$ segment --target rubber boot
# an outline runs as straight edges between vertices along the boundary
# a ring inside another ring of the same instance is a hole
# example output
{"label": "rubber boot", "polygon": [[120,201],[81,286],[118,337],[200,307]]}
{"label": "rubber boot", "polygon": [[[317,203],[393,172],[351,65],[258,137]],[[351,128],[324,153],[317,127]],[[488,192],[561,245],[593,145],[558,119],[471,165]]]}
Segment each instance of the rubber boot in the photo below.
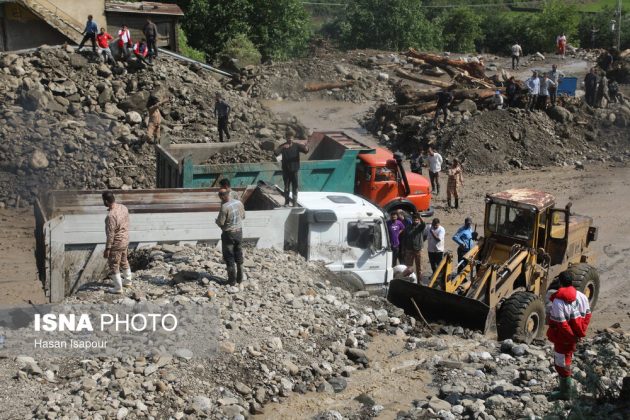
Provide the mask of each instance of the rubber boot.
{"label": "rubber boot", "polygon": [[123,289],[122,288],[122,279],[120,273],[114,273],[116,274],[112,274],[110,278],[112,279],[114,283],[114,287],[107,289],[108,293],[117,294],[122,294]]}
{"label": "rubber boot", "polygon": [[236,280],[236,268],[234,264],[233,263],[231,264],[227,264],[226,267],[228,278],[228,284],[230,285],[234,285]]}
{"label": "rubber boot", "polygon": [[549,401],[564,400],[571,400],[571,391],[573,386],[571,377],[559,377],[559,386],[558,390],[551,393],[548,399]]}
{"label": "rubber boot", "polygon": [[298,194],[296,190],[293,194],[292,201],[292,207],[297,207],[297,204]]}
{"label": "rubber boot", "polygon": [[236,282],[240,284],[243,280],[243,275],[242,264],[237,264],[236,278]]}
{"label": "rubber boot", "polygon": [[451,208],[452,207],[451,200],[449,197],[447,200],[448,208]]}
{"label": "rubber boot", "polygon": [[458,209],[459,205],[459,199],[457,198],[455,198],[455,209]]}
{"label": "rubber boot", "polygon": [[122,284],[125,287],[131,287],[132,283],[132,273],[130,268],[126,268],[128,269],[125,269],[123,277]]}

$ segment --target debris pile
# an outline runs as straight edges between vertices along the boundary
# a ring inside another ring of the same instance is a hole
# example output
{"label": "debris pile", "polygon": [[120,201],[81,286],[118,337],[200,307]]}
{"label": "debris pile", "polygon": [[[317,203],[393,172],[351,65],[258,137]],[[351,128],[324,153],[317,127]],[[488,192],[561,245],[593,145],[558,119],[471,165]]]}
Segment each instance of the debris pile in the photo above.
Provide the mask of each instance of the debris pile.
{"label": "debris pile", "polygon": [[[32,392],[32,406],[26,408],[37,418],[73,416],[83,418],[98,414],[101,418],[148,417],[182,417],[187,415],[234,418],[237,414],[262,413],[265,404],[298,393],[313,391],[332,394],[343,391],[355,371],[371,365],[365,350],[375,330],[399,335],[413,332],[415,322],[380,297],[372,297],[366,292],[353,293],[337,285],[343,284],[319,263],[308,263],[295,254],[271,250],[246,249],[244,268],[247,279],[239,287],[224,285],[225,271],[220,252],[215,247],[162,245],[149,250],[149,262],[145,269],[137,271],[133,288],[122,298],[106,294],[103,287],[92,286],[65,300],[63,304],[111,302],[131,307],[138,302],[151,302],[160,306],[175,305],[192,308],[201,305],[216,309],[218,316],[209,322],[218,322],[218,354],[195,354],[188,348],[146,349],[147,355],[135,356],[77,358],[73,360],[56,359],[40,361],[0,359],[0,370],[21,393]],[[2,408],[9,417],[25,417],[24,404],[16,402]]]}
{"label": "debris pile", "polygon": [[276,160],[273,150],[264,149],[265,146],[270,149],[274,149],[277,143],[269,140],[261,144],[257,142],[245,143],[239,143],[234,149],[216,154],[208,158],[205,163],[210,164],[248,163],[272,162]]}
{"label": "debris pile", "polygon": [[77,54],[72,48],[43,47],[32,53],[0,55],[0,178],[0,206],[13,206],[33,201],[39,190],[50,187],[63,189],[148,188],[155,184],[155,153],[152,145],[145,143],[147,101],[150,95],[169,100],[161,107],[163,135],[175,143],[218,142],[213,98],[216,92],[222,92],[231,106],[231,134],[234,141],[256,141],[255,136],[264,129],[273,140],[284,134],[284,126],[279,127],[272,114],[257,101],[230,90],[224,90],[214,76],[195,65],[186,65],[164,56],[151,67],[139,68],[132,63],[119,63],[111,67],[96,61],[89,53]]}
{"label": "debris pile", "polygon": [[386,99],[392,95],[388,85],[390,74],[385,70],[392,65],[399,65],[400,59],[398,55],[366,50],[367,51],[351,51],[343,53],[327,51],[321,54],[305,58],[262,66],[261,73],[251,91],[251,95],[262,99],[279,100],[291,100],[295,101],[319,99],[347,101],[358,103],[368,101]]}

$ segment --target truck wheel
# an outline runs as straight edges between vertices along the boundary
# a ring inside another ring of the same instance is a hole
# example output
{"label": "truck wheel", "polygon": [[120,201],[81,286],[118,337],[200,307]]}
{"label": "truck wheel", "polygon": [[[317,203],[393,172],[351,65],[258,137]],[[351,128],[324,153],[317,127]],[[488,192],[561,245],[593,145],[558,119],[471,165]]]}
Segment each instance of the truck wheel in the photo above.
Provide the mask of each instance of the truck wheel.
{"label": "truck wheel", "polygon": [[598,299],[600,284],[599,274],[595,268],[585,263],[581,263],[569,267],[567,271],[571,272],[574,276],[573,286],[579,291],[585,294],[589,301],[591,311],[594,309]]}
{"label": "truck wheel", "polygon": [[505,301],[501,306],[498,314],[497,331],[499,340],[504,340],[509,338],[529,344],[533,339],[542,337],[545,323],[545,308],[541,299],[532,293],[528,292],[516,292]]}

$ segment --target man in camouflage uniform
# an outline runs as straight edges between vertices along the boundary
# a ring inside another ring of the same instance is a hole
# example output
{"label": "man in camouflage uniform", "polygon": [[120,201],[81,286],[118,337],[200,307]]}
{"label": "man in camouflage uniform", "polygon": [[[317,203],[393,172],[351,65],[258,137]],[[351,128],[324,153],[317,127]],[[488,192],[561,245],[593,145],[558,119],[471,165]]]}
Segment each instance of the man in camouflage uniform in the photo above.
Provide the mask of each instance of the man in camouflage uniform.
{"label": "man in camouflage uniform", "polygon": [[[108,213],[105,220],[106,240],[106,248],[103,256],[107,259],[110,272],[110,276],[114,283],[114,287],[108,290],[110,293],[121,294],[123,286],[131,286],[132,275],[127,256],[127,250],[129,242],[129,216],[128,209],[123,205],[115,202],[115,195],[111,192],[107,191],[102,194],[103,202],[108,209]],[[120,268],[123,270],[124,280],[121,276]]]}

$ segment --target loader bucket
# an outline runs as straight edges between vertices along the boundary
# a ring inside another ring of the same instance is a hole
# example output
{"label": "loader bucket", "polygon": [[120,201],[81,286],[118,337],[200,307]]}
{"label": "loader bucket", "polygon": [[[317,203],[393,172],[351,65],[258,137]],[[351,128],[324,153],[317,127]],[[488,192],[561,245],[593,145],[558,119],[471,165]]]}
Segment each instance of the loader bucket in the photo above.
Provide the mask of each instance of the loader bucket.
{"label": "loader bucket", "polygon": [[442,321],[449,324],[461,326],[465,328],[487,332],[492,328],[495,321],[491,308],[483,302],[455,294],[445,292],[441,290],[409,282],[402,279],[396,279],[389,282],[388,300],[395,305],[403,309],[410,316],[419,317],[418,311],[412,302],[414,300],[423,317],[429,322]]}

